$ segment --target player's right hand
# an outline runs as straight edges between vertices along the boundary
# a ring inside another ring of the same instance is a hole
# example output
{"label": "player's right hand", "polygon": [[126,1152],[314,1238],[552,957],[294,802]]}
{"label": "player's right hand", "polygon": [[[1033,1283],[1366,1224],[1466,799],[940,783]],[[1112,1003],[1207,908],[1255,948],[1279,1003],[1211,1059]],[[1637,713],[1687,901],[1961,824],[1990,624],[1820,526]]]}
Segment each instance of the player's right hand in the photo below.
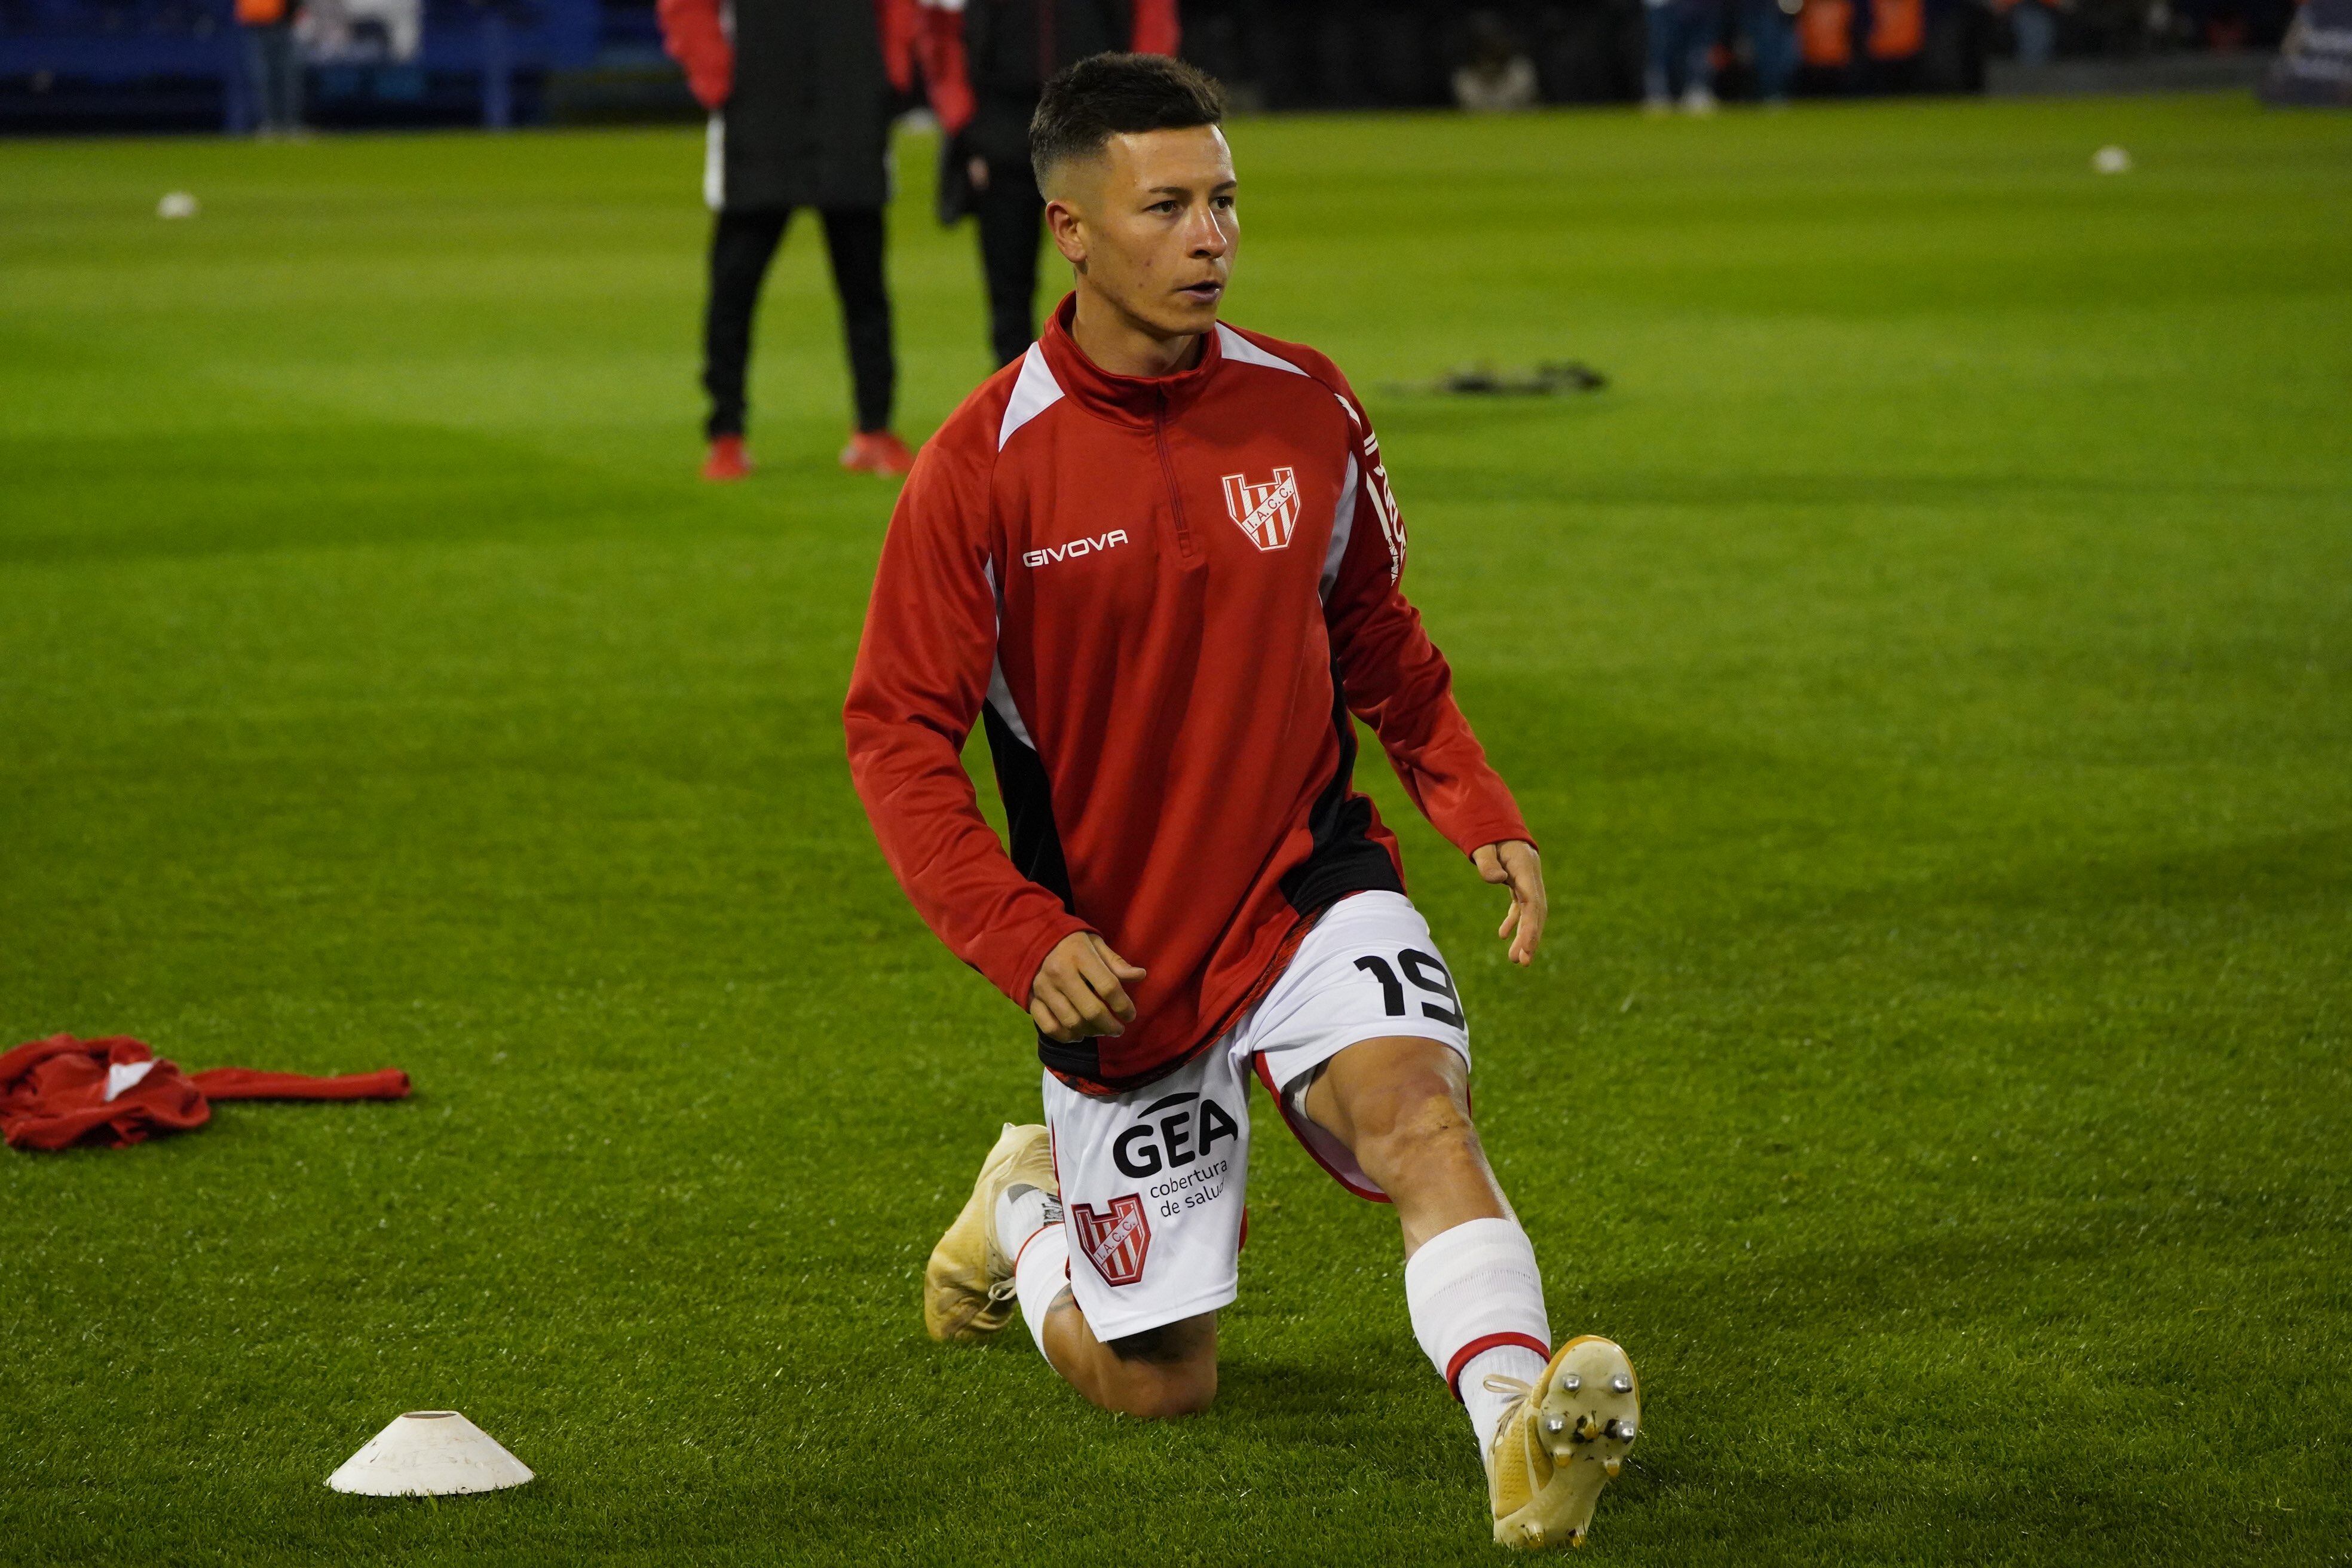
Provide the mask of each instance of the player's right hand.
{"label": "player's right hand", "polygon": [[1128,963],[1094,933],[1081,931],[1065,938],[1049,952],[1034,980],[1028,1008],[1041,1034],[1066,1045],[1088,1037],[1120,1035],[1137,1013],[1124,987],[1145,979],[1147,971]]}

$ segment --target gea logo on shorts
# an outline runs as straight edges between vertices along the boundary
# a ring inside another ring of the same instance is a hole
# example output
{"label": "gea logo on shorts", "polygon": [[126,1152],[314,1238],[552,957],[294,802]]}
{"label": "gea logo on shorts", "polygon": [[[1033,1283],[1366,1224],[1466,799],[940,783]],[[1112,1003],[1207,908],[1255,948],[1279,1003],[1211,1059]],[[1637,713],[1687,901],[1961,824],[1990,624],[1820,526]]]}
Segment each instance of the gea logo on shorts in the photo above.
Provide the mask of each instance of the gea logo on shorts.
{"label": "gea logo on shorts", "polygon": [[1121,1133],[1113,1143],[1113,1156],[1119,1170],[1130,1177],[1142,1178],[1191,1164],[1209,1155],[1216,1140],[1237,1138],[1239,1128],[1234,1118],[1213,1100],[1204,1099],[1196,1092],[1184,1092],[1162,1098],[1140,1112],[1139,1123]]}

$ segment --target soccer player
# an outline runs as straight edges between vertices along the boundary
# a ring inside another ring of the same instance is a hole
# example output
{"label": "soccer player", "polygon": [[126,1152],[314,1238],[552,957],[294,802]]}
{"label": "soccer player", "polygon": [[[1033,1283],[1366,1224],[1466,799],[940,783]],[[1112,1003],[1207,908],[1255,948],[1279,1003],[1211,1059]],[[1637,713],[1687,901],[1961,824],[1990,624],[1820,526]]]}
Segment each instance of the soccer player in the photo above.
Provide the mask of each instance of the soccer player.
{"label": "soccer player", "polygon": [[855,428],[838,460],[844,469],[890,477],[908,471],[913,456],[890,426],[897,380],[891,304],[885,279],[885,215],[890,189],[888,135],[893,92],[912,83],[914,0],[658,0],[656,10],[667,51],[683,65],[691,91],[709,111],[703,195],[714,215],[704,324],[702,384],[709,400],[704,479],[720,483],[744,479],[754,468],[746,448],[747,381],[755,313],[768,270],[795,209],[819,210],[843,320],[854,390]]}
{"label": "soccer player", "polygon": [[[1051,236],[1076,277],[1036,345],[975,391],[924,447],[888,529],[845,715],[853,774],[887,860],[932,931],[1031,1015],[1044,1067],[1045,1125],[1006,1128],[925,1272],[926,1325],[942,1340],[992,1334],[1018,1310],[1051,1366],[1097,1405],[1141,1417],[1204,1408],[1216,1391],[1216,1312],[1235,1298],[1255,1074],[1298,1140],[1350,1192],[1395,1205],[1406,1254],[1405,1296],[1416,1340],[1467,1408],[1487,1469],[1495,1539],[1515,1546],[1578,1542],[1638,1428],[1638,1386],[1622,1349],[1591,1335],[1553,1348],[1535,1255],[1485,1158],[1470,1116],[1467,1024],[1453,975],[1405,892],[1395,839],[1352,783],[1356,715],[1371,724],[1415,804],[1511,900],[1499,932],[1517,963],[1533,962],[1548,908],[1533,837],[1454,701],[1448,668],[1399,589],[1407,541],[1364,409],[1330,360],[1218,321],[1238,244],[1234,174],[1214,83],[1165,57],[1105,54],[1058,73],[1044,91],[1030,140]],[[984,723],[1009,823],[1010,854],[981,816],[959,753],[975,719]]]}

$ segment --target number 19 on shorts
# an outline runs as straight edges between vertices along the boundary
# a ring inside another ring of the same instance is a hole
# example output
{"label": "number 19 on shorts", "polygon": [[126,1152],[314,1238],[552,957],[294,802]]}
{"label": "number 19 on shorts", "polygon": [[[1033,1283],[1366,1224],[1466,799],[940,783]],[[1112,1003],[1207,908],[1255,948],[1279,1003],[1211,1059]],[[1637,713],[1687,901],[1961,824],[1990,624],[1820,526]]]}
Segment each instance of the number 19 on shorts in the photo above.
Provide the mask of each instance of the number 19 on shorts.
{"label": "number 19 on shorts", "polygon": [[[1371,975],[1381,985],[1386,1015],[1398,1017],[1410,1016],[1412,1005],[1417,1004],[1421,1016],[1457,1028],[1467,1026],[1454,982],[1442,961],[1433,954],[1407,947],[1391,956],[1374,952],[1355,958],[1354,967]],[[1408,994],[1407,983],[1419,994]]]}

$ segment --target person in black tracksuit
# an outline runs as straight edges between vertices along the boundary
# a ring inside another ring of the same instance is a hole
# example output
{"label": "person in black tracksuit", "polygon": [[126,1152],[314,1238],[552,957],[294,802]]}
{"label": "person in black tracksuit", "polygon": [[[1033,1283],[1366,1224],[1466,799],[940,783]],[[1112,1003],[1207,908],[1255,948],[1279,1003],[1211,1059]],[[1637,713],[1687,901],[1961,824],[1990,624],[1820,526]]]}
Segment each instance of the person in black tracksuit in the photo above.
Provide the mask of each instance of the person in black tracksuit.
{"label": "person in black tracksuit", "polygon": [[1044,205],[1030,163],[1028,131],[1045,80],[1066,66],[1100,52],[1127,51],[1174,54],[1178,43],[1175,0],[965,0],[961,22],[961,54],[972,104],[971,119],[948,142],[942,176],[944,215],[952,219],[963,205],[976,216],[987,293],[992,349],[1000,366],[1022,355],[1034,338],[1035,303]]}
{"label": "person in black tracksuit", "polygon": [[702,383],[710,401],[705,431],[712,444],[711,478],[736,477],[720,469],[730,446],[740,466],[752,321],[767,271],[794,210],[814,207],[822,216],[833,276],[841,303],[854,385],[856,436],[843,455],[843,466],[903,472],[904,447],[889,431],[897,381],[890,300],[884,280],[885,206],[888,199],[887,136],[894,105],[875,0],[728,0],[723,16],[719,0],[659,0],[667,49],[685,65],[690,87],[710,110],[704,186],[715,220],[709,252]]}

